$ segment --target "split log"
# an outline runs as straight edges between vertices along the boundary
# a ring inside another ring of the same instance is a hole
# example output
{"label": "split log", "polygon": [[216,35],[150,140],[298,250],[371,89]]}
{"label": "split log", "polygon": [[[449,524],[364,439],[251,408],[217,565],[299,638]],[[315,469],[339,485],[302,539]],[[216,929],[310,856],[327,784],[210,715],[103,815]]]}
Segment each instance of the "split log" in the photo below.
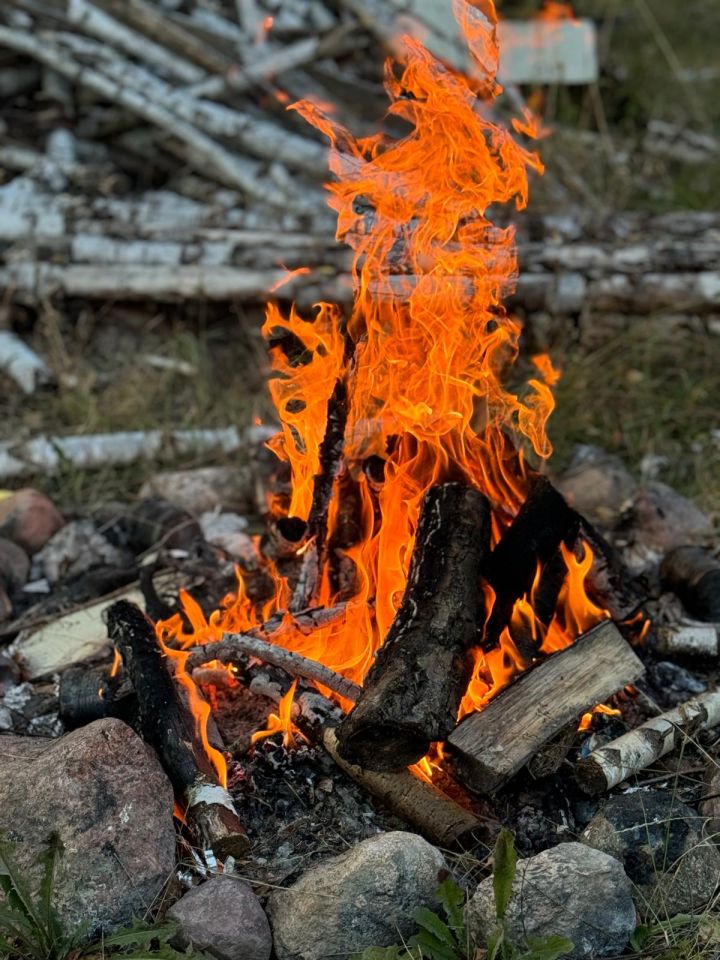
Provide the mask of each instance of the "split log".
{"label": "split log", "polygon": [[[562,575],[556,577],[558,563],[556,557],[561,542],[571,547],[578,534],[580,519],[546,477],[537,476],[522,507],[485,562],[483,574],[495,592],[496,598],[487,627],[485,647],[496,647],[503,629],[509,624],[515,601],[524,595],[529,595],[537,570],[538,563],[550,566],[546,579],[545,588],[551,594],[558,591],[564,577],[564,563],[560,563]],[[552,619],[555,609],[556,594],[540,605],[538,614]]]}
{"label": "split log", "polygon": [[577,769],[577,779],[581,788],[588,793],[595,794],[611,789],[672,751],[685,740],[693,737],[701,730],[710,729],[720,724],[720,691],[712,691],[687,701],[674,709],[649,720],[640,726],[594,751],[586,758],[579,761]]}
{"label": "split log", "polygon": [[681,601],[688,612],[697,619],[706,622],[720,622],[720,562],[708,551],[700,547],[692,546],[683,546],[675,549],[666,555],[660,568],[660,576],[664,588],[673,592]]}
{"label": "split log", "polygon": [[683,656],[701,658],[715,659],[720,652],[720,629],[719,625],[700,622],[684,622],[659,628],[656,632],[655,650],[662,655],[671,656]]}
{"label": "split log", "polygon": [[204,850],[210,849],[218,858],[246,856],[249,845],[248,838],[235,810],[232,798],[218,780],[216,772],[199,739],[193,718],[181,700],[176,686],[165,664],[152,624],[136,605],[120,600],[108,610],[106,616],[109,636],[120,653],[137,695],[139,723],[144,739],[154,747],[167,774],[182,802],[188,828]]}
{"label": "split log", "polygon": [[432,741],[443,741],[453,728],[459,705],[469,680],[469,649],[477,640],[477,624],[481,622],[483,598],[479,585],[480,568],[490,544],[490,504],[480,492],[454,482],[430,487],[422,504],[407,584],[402,604],[365,680],[363,691],[356,705],[337,730],[340,755],[371,770],[398,771],[424,757]]}
{"label": "split log", "polygon": [[436,787],[407,770],[392,773],[371,771],[350,763],[339,754],[336,732],[333,728],[326,728],[322,738],[322,744],[338,766],[352,779],[380,801],[392,812],[411,824],[432,843],[444,849],[468,848],[476,844],[482,835],[482,824],[470,811],[461,806]]}
{"label": "split log", "polygon": [[582,636],[573,646],[552,655],[535,667],[521,674],[516,680],[494,697],[484,709],[465,718],[448,738],[447,743],[456,777],[468,788],[479,793],[490,793],[500,788],[528,763],[543,746],[558,735],[570,722],[579,720],[582,714],[640,677],[644,666],[611,621],[605,621]]}

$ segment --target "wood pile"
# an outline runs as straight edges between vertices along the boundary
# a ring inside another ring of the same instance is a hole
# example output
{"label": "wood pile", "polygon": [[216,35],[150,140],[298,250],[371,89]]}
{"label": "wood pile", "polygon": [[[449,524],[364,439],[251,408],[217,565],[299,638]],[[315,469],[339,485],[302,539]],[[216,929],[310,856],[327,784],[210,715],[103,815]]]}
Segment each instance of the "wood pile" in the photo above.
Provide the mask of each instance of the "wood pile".
{"label": "wood pile", "polygon": [[[308,305],[319,297],[347,302],[352,296],[349,253],[334,241],[334,222],[322,185],[327,176],[326,145],[286,104],[304,97],[331,104],[355,133],[374,132],[386,107],[380,79],[383,54],[392,41],[399,4],[294,0],[281,5],[263,0],[11,0],[0,10],[0,92],[5,104],[1,118],[7,128],[0,151],[0,286],[13,300],[34,307],[53,296],[84,299],[262,301],[270,293]],[[527,312],[582,318],[614,314],[712,314],[720,310],[720,217],[712,213],[676,213],[666,215],[546,216],[524,225],[519,239],[521,272],[513,304]],[[517,109],[517,87],[498,103],[508,116]]]}

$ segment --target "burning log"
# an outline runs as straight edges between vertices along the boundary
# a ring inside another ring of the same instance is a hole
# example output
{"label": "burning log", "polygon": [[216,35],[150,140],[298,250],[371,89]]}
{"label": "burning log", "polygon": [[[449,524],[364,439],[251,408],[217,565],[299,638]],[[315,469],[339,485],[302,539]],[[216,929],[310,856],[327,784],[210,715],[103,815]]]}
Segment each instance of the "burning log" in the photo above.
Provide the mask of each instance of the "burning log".
{"label": "burning log", "polygon": [[176,791],[182,799],[188,828],[204,849],[210,849],[219,858],[245,856],[249,846],[247,835],[237,815],[231,797],[219,782],[217,774],[198,736],[193,718],[181,701],[177,688],[166,667],[152,624],[136,605],[120,600],[109,608],[106,615],[109,636],[122,656],[124,665],[132,681],[138,700],[139,725],[144,739],[154,747],[164,768]]}
{"label": "burning log", "polygon": [[391,773],[371,771],[350,763],[340,755],[335,728],[326,728],[322,738],[322,744],[338,766],[357,783],[388,807],[391,811],[416,827],[429,841],[442,848],[463,848],[471,845],[477,841],[481,828],[480,822],[474,815],[427,781],[420,779],[408,770]]}
{"label": "burning log", "polygon": [[687,701],[672,710],[651,719],[635,729],[594,751],[586,758],[579,761],[577,771],[577,779],[581,788],[588,793],[595,794],[611,789],[672,751],[686,739],[695,735],[698,731],[712,728],[720,724],[720,691],[712,691]]}
{"label": "burning log", "polygon": [[528,497],[510,526],[505,532],[487,560],[484,574],[497,595],[486,631],[487,647],[496,647],[502,630],[510,623],[514,602],[525,594],[529,596],[539,563],[548,569],[541,585],[537,613],[548,625],[554,613],[557,597],[566,571],[564,563],[560,563],[559,577],[555,575],[558,548],[563,542],[571,547],[579,532],[579,518],[545,476],[538,476],[534,481]]}
{"label": "burning log", "polygon": [[560,733],[565,726],[642,675],[644,667],[611,621],[606,621],[586,633],[572,646],[549,657],[533,669],[528,670],[490,701],[486,708],[465,718],[447,739],[454,771],[463,785],[480,793],[491,793],[503,785],[538,753],[541,747]]}
{"label": "burning log", "polygon": [[61,675],[58,692],[59,714],[64,726],[69,731],[103,718],[114,717],[132,725],[137,715],[137,699],[129,681],[125,678],[110,675],[106,666],[92,667],[86,665],[65,670]]}
{"label": "burning log", "polygon": [[704,622],[720,622],[720,562],[708,551],[700,547],[692,546],[683,546],[672,550],[663,561],[660,572],[661,580],[664,587],[676,594],[691,615]]}
{"label": "burning log", "polygon": [[481,566],[490,544],[490,504],[477,490],[454,483],[431,486],[423,501],[407,584],[402,604],[366,678],[363,691],[354,709],[338,728],[338,747],[341,757],[375,771],[398,771],[424,757],[431,742],[444,740],[454,726],[460,701],[469,681],[468,650],[476,639],[477,624],[482,621],[482,593],[478,587]]}

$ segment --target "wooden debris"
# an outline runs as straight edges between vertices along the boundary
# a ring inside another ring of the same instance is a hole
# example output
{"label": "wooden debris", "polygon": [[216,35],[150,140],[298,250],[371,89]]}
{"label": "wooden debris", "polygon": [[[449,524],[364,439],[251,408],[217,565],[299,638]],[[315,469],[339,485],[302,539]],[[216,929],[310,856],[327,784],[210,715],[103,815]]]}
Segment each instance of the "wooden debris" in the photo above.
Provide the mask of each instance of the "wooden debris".
{"label": "wooden debris", "polygon": [[573,721],[578,721],[583,713],[639,678],[645,668],[611,621],[606,621],[585,634],[572,646],[553,655],[520,675],[518,679],[494,697],[484,709],[465,718],[448,738],[447,744],[457,778],[470,789],[480,793],[491,793],[503,785],[527,763],[547,743]]}
{"label": "wooden debris", "polygon": [[676,594],[688,612],[697,619],[706,622],[720,622],[720,561],[708,551],[700,547],[692,546],[683,546],[675,549],[666,555],[661,566],[660,575],[664,587]]}
{"label": "wooden debris", "polygon": [[460,848],[472,846],[482,834],[482,825],[474,815],[431,784],[407,770],[390,773],[371,771],[350,763],[339,754],[336,734],[334,728],[326,728],[322,737],[323,745],[335,762],[345,773],[393,812],[411,824],[431,842],[442,848]]}
{"label": "wooden debris", "polygon": [[137,696],[139,722],[144,739],[153,746],[169,778],[181,800],[188,829],[196,838],[203,850],[211,850],[217,858],[243,857],[249,849],[249,842],[227,790],[220,784],[214,768],[199,738],[194,719],[182,702],[157,641],[154,627],[137,606],[126,601],[119,601],[109,608],[106,615],[109,636],[119,651]]}
{"label": "wooden debris", "polygon": [[660,654],[666,656],[685,656],[699,658],[716,658],[720,650],[720,627],[716,624],[688,621],[684,621],[679,623],[657,628],[655,650]]}
{"label": "wooden debris", "polygon": [[480,568],[490,544],[490,504],[478,491],[454,482],[431,487],[424,497],[417,530],[414,551],[402,604],[367,676],[356,706],[338,728],[339,751],[344,758],[372,770],[397,771],[423,758],[432,742],[444,740],[454,725],[459,705],[469,679],[469,649],[476,639],[478,623],[483,621],[483,597],[479,585]]}
{"label": "wooden debris", "polygon": [[670,711],[648,720],[640,726],[594,751],[586,758],[579,761],[577,771],[577,780],[582,789],[591,794],[597,794],[613,788],[672,751],[688,738],[694,737],[699,731],[716,727],[720,722],[720,691],[715,690],[691,699]]}

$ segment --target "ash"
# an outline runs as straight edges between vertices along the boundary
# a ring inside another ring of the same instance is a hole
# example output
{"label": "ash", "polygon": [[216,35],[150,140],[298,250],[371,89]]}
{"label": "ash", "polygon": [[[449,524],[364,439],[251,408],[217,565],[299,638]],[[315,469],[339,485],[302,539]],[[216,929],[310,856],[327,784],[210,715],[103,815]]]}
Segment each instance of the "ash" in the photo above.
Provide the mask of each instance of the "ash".
{"label": "ash", "polygon": [[242,761],[230,763],[228,784],[240,816],[253,840],[253,858],[238,869],[253,881],[273,885],[291,883],[314,862],[345,851],[360,841],[383,831],[408,828],[399,819],[374,808],[366,792],[340,771],[322,748],[304,744],[293,750],[286,750],[277,736],[259,742]]}

